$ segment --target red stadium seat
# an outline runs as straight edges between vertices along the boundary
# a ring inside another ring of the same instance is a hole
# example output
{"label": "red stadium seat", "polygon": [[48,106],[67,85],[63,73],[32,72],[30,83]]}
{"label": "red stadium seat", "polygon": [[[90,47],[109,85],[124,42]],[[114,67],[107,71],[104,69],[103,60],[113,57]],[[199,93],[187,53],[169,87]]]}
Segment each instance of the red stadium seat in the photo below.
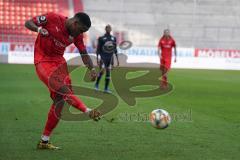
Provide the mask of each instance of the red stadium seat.
{"label": "red stadium seat", "polygon": [[[64,0],[37,0],[39,1],[33,0],[3,0],[5,1],[0,1],[0,8],[2,8],[0,11],[0,30],[1,34],[0,39],[1,41],[5,41],[16,42],[14,41],[22,42],[20,41],[29,42],[33,42],[36,36],[36,33],[27,30],[24,26],[25,21],[29,19],[34,16],[43,14],[47,12],[59,12],[62,14],[66,14],[66,17],[67,16],[69,8],[68,7],[68,1]],[[76,3],[73,5],[81,5],[80,3]]]}

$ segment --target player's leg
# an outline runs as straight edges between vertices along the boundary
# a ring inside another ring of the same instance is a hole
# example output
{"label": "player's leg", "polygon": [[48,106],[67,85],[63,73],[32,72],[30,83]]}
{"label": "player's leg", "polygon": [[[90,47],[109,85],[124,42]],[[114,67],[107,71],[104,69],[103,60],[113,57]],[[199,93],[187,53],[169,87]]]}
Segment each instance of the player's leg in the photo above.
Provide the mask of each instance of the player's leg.
{"label": "player's leg", "polygon": [[[53,98],[52,96],[54,102],[53,103],[51,106],[50,111],[49,109],[48,117],[43,133],[42,140],[48,141],[49,140],[49,136],[50,136],[53,130],[57,125],[61,116],[62,109],[64,105],[64,102],[61,95],[56,95],[55,97],[55,94]],[[56,93],[52,93],[50,94],[54,94]]]}
{"label": "player's leg", "polygon": [[78,109],[82,111],[82,112],[86,112],[87,110],[87,108],[83,102],[73,94],[71,83],[71,81],[68,70],[67,65],[67,63],[63,63],[61,64],[57,64],[57,66],[55,70],[51,74],[49,77],[48,84],[49,89],[53,92],[54,92],[58,95],[62,95],[58,97],[60,97],[68,103]]}
{"label": "player's leg", "polygon": [[[45,126],[43,134],[42,139],[43,140],[45,141],[49,139],[49,137],[51,134],[53,130],[57,125],[61,117],[61,113],[65,102],[63,96],[63,95],[57,93],[57,92],[50,90],[52,101],[53,99],[53,103],[50,109],[48,114],[48,118]],[[70,90],[72,91],[71,84],[71,80],[69,76],[68,75],[65,79],[64,84],[68,85]],[[55,81],[54,83],[56,83]],[[51,78],[50,79],[51,81]]]}
{"label": "player's leg", "polygon": [[110,68],[112,70],[114,67],[114,56],[112,56]]}
{"label": "player's leg", "polygon": [[64,101],[62,100],[61,96],[59,96],[52,92],[51,95],[54,101],[49,111],[47,119],[43,133],[41,137],[41,141],[38,143],[37,148],[40,149],[59,149],[59,147],[57,147],[49,143],[50,137],[51,134],[54,129],[57,125],[61,117],[61,113],[64,105]]}
{"label": "player's leg", "polygon": [[167,85],[167,81],[168,83],[167,76],[167,71],[168,71],[166,67],[164,67],[162,74],[162,84],[165,88]]}
{"label": "player's leg", "polygon": [[[60,88],[63,90],[67,90],[69,91],[59,91],[66,94],[64,95],[70,95],[65,97],[61,94],[57,94],[53,92],[52,91],[51,96],[54,102],[51,107],[49,111],[47,121],[42,135],[41,140],[38,145],[38,148],[41,149],[59,149],[58,147],[54,146],[50,143],[49,142],[50,137],[54,129],[57,125],[61,117],[61,113],[64,106],[65,101],[69,103],[69,104],[82,111],[85,112],[87,111],[87,107],[75,96],[72,93],[71,89],[67,86]],[[91,111],[90,108],[89,111]]]}
{"label": "player's leg", "polygon": [[163,75],[165,75],[164,79],[164,83],[166,84],[164,84],[167,88],[168,86],[168,74],[170,70],[171,64],[171,58],[169,58],[166,60],[165,69],[165,74]]}
{"label": "player's leg", "polygon": [[111,59],[109,59],[105,61],[104,62],[106,74],[105,79],[105,85],[104,92],[109,93],[111,93],[110,89],[109,91],[109,86],[111,78],[111,66],[110,68],[111,63]]}
{"label": "player's leg", "polygon": [[168,73],[170,69],[171,63],[171,59],[170,58],[168,59],[164,59],[162,62],[161,69],[162,67],[161,72],[162,70],[162,76],[161,87],[162,89],[166,89],[168,86]]}
{"label": "player's leg", "polygon": [[[64,103],[66,101],[75,107],[84,112],[88,111],[88,110],[84,104],[74,95],[73,94],[71,86],[71,80],[69,77],[66,64],[59,65],[59,64],[53,62],[51,63],[44,63],[36,66],[36,68],[39,78],[48,86],[51,93],[51,98],[52,98],[54,102],[51,107],[48,114],[48,117],[41,140],[38,144],[36,148],[43,149],[60,149],[50,143],[49,142],[49,138],[52,132],[57,125],[59,121]],[[89,109],[89,116],[93,119],[100,116],[99,112],[93,111]],[[57,92],[56,91],[56,90],[61,90]]]}
{"label": "player's leg", "polygon": [[99,70],[100,69],[99,71],[95,85],[95,89],[98,90],[99,90],[99,84],[102,77],[104,73],[104,65],[102,60],[100,60]]}
{"label": "player's leg", "polygon": [[161,75],[162,78],[161,79],[160,85],[161,89],[165,89],[167,85],[166,86],[167,82],[167,71],[168,71],[166,67],[166,60],[165,59],[161,59],[160,65]]}
{"label": "player's leg", "polygon": [[94,109],[91,109],[87,107],[86,106],[78,97],[74,95],[70,87],[69,89],[69,86],[65,85],[63,86],[59,89],[58,94],[62,95],[65,102],[66,102],[70,105],[83,112],[89,115],[90,118],[96,121],[100,120],[100,116],[101,116],[100,112]]}
{"label": "player's leg", "polygon": [[[53,145],[49,142],[50,136],[53,130],[57,125],[59,121],[59,119],[63,105],[64,105],[64,101],[61,103],[56,103],[59,101],[56,99],[60,99],[62,97],[57,97],[55,93],[50,90],[51,96],[52,100],[53,98],[53,103],[50,108],[44,130],[40,141],[37,146],[38,149],[58,149],[60,148]],[[56,66],[55,63],[47,63],[43,62],[36,65],[36,71],[41,81],[42,80],[47,87],[48,85],[48,78],[51,72],[53,72]]]}
{"label": "player's leg", "polygon": [[100,119],[100,113],[96,111],[86,107],[86,105],[75,95],[74,95],[71,84],[71,80],[68,71],[67,64],[65,63],[60,66],[59,65],[57,71],[52,74],[50,79],[49,82],[50,87],[59,95],[62,95],[63,100],[68,103],[68,104],[85,113],[89,114],[90,118],[96,120]]}

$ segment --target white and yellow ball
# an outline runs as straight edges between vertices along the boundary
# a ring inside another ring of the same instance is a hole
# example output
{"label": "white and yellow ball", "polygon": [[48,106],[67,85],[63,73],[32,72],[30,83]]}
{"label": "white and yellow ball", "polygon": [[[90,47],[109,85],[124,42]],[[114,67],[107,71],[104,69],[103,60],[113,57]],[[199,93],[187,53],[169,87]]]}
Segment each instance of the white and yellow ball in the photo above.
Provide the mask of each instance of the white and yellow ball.
{"label": "white and yellow ball", "polygon": [[150,121],[153,127],[160,129],[164,129],[168,127],[171,122],[171,118],[168,112],[162,109],[155,109],[157,110],[153,110],[150,115]]}

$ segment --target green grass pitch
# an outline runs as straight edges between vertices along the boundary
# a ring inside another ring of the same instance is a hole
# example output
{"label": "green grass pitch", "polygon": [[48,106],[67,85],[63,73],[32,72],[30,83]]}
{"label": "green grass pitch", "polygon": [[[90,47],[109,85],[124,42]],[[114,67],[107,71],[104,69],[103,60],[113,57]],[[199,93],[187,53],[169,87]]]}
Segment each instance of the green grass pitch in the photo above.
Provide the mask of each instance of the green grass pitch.
{"label": "green grass pitch", "polygon": [[[119,97],[119,103],[116,109],[106,115],[107,119],[115,118],[116,120],[111,123],[104,120],[97,122],[90,121],[80,122],[73,122],[61,121],[53,134],[51,141],[64,149],[57,151],[36,150],[36,146],[41,134],[51,102],[47,88],[38,79],[33,65],[12,65],[0,64],[0,160],[14,160],[18,159],[27,160],[78,160],[82,159],[87,160],[191,160],[238,160],[240,156],[240,81],[240,71],[193,70],[174,69],[170,72],[169,77],[170,82],[174,85],[174,89],[170,94],[149,98],[139,98],[136,106],[130,107],[122,100]],[[148,122],[138,121],[136,116],[139,112],[141,116],[146,115],[156,108],[162,108],[167,110],[175,118],[169,127],[164,130],[158,130],[152,127]],[[71,74],[73,83],[92,87],[94,83],[82,83],[82,74],[85,69],[78,69]],[[93,106],[99,103],[93,99],[89,100],[85,97],[80,97],[87,105]],[[124,117],[127,119],[120,119],[125,115],[130,115],[136,117]]]}

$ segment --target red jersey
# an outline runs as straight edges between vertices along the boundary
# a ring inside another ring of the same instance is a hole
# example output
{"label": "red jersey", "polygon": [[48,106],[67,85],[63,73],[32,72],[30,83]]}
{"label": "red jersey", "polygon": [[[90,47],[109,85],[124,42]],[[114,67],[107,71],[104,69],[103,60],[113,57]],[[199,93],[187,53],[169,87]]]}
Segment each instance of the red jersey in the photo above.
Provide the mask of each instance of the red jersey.
{"label": "red jersey", "polygon": [[78,48],[80,52],[86,50],[85,46],[83,42],[83,35],[81,34],[77,37],[74,38],[68,34],[65,24],[67,17],[57,14],[51,12],[44,15],[34,17],[33,20],[34,22],[37,26],[41,26],[47,30],[49,34],[48,36],[44,36],[40,34],[39,33],[35,42],[34,53],[34,62],[35,64],[43,61],[58,61],[60,62],[65,61],[63,55],[66,47],[73,43],[74,43],[77,48]]}
{"label": "red jersey", "polygon": [[158,46],[160,49],[161,47],[161,58],[171,58],[172,56],[172,48],[176,46],[175,41],[171,36],[169,39],[168,39],[163,36],[160,40]]}

